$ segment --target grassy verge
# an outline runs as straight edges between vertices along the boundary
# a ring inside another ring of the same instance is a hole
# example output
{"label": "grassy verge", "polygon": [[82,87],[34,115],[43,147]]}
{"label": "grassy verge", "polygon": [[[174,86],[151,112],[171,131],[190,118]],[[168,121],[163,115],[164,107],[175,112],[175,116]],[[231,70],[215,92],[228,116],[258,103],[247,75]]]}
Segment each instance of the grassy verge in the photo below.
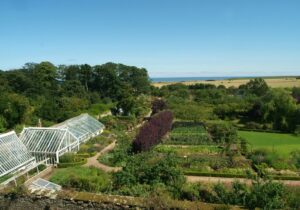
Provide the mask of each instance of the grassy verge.
{"label": "grassy verge", "polygon": [[252,149],[266,149],[270,151],[276,152],[283,157],[288,158],[290,153],[298,148],[300,148],[300,137],[292,134],[272,133],[263,132],[245,131],[239,131],[238,134],[249,142],[251,150]]}

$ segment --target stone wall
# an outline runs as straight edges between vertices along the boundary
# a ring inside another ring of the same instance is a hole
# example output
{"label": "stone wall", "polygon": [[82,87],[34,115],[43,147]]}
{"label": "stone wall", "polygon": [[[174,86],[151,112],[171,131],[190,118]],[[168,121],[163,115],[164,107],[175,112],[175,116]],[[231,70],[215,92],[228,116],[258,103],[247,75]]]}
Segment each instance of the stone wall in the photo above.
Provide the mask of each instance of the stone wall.
{"label": "stone wall", "polygon": [[140,207],[136,206],[121,204],[116,203],[112,202],[105,202],[85,201],[79,200],[63,199],[59,198],[55,199],[51,199],[47,197],[40,196],[22,195],[17,195],[11,194],[9,195],[0,195],[0,209],[3,210],[87,210],[102,209],[106,210],[137,209],[141,209]]}

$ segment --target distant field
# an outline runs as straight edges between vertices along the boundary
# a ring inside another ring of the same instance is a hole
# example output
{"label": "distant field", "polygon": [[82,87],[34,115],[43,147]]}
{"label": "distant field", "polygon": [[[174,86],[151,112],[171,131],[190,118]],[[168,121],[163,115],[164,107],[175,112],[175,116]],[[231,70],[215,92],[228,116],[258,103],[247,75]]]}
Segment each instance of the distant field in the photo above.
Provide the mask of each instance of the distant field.
{"label": "distant field", "polygon": [[268,133],[262,132],[240,131],[239,131],[239,135],[247,140],[250,144],[253,150],[254,149],[264,148],[271,151],[273,150],[284,157],[288,157],[288,156],[292,151],[296,150],[300,150],[300,138],[299,136],[295,136],[291,134]]}
{"label": "distant field", "polygon": [[[272,78],[265,78],[265,80],[269,86],[274,88],[279,87],[300,87],[300,79],[296,79],[296,77],[283,77],[279,78],[276,77]],[[251,79],[226,79],[226,80],[206,81],[194,81],[182,82],[178,82],[186,85],[190,85],[199,83],[208,84],[213,84],[217,86],[220,85],[225,85],[223,86],[228,87],[232,86],[237,87],[243,84],[246,84]],[[161,87],[165,85],[174,84],[174,82],[160,82],[158,83],[151,83],[154,85],[152,86]]]}

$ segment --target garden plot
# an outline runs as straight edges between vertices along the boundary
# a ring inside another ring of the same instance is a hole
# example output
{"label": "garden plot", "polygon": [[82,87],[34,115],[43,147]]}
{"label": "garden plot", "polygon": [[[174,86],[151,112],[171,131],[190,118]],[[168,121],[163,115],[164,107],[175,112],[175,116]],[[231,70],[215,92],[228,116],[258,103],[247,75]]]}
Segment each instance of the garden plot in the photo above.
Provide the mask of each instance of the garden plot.
{"label": "garden plot", "polygon": [[201,123],[187,122],[176,122],[173,124],[173,128],[170,134],[165,143],[168,144],[173,144],[190,145],[211,144],[211,141],[204,127]]}

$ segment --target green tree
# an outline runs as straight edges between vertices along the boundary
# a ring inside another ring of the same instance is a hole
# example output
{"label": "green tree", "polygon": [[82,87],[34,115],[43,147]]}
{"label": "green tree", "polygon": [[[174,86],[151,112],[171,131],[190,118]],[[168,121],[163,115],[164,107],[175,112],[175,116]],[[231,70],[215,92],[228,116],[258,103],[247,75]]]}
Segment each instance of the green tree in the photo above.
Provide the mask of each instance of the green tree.
{"label": "green tree", "polygon": [[213,141],[214,142],[220,144],[232,144],[237,142],[238,138],[236,128],[234,128],[231,124],[222,122],[218,122],[214,123],[211,123],[207,125],[208,131]]}
{"label": "green tree", "polygon": [[293,98],[286,90],[282,89],[275,89],[271,91],[263,98],[262,112],[263,114],[263,120],[267,122],[272,122],[273,124],[273,128],[276,129],[284,131],[290,131],[294,129],[294,125],[292,123],[294,116],[294,115],[297,110],[297,106],[295,101]]}
{"label": "green tree", "polygon": [[[17,124],[24,123],[26,119],[26,117],[29,117],[29,110],[30,108],[28,99],[26,97],[16,94],[4,94],[0,96],[0,113],[5,119],[8,128],[12,128],[13,127]],[[4,123],[4,122],[5,121],[1,122]]]}
{"label": "green tree", "polygon": [[283,200],[284,194],[285,196],[285,191],[283,185],[280,183],[269,181],[264,182],[260,181],[253,181],[251,189],[246,198],[245,206],[249,209],[251,210],[256,208],[260,208],[264,210],[281,209],[283,208],[285,204]]}
{"label": "green tree", "polygon": [[238,88],[244,90],[248,93],[253,94],[258,96],[262,96],[266,94],[269,90],[269,88],[267,84],[264,79],[260,78],[254,78],[256,79],[252,79],[247,83],[244,85],[242,85]]}
{"label": "green tree", "polygon": [[58,75],[56,66],[49,62],[41,62],[40,64],[36,64],[31,71],[31,75],[33,82],[34,87],[33,89],[34,93],[38,94],[39,95],[56,94],[58,88],[57,84],[57,80],[56,80]]}
{"label": "green tree", "polygon": [[5,130],[6,132],[7,127],[7,123],[5,118],[1,115],[0,116],[0,133],[4,132]]}

